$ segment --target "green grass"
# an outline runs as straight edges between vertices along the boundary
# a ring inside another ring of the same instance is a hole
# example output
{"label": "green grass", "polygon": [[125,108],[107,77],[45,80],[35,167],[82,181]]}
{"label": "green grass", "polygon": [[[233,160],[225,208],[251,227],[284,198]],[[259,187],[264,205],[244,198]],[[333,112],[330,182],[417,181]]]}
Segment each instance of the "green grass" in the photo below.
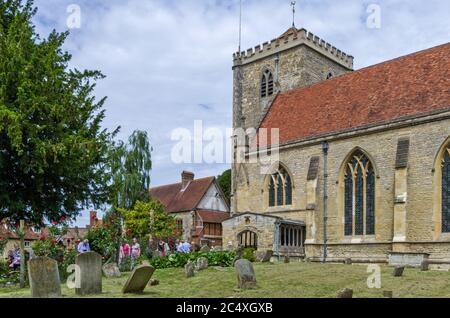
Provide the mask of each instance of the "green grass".
{"label": "green grass", "polygon": [[[189,279],[185,277],[183,269],[173,269],[157,270],[152,278],[160,279],[160,286],[148,286],[143,295],[122,295],[121,290],[129,274],[124,274],[120,279],[103,279],[103,294],[95,296],[108,298],[123,297],[175,298],[330,298],[334,298],[339,290],[346,288],[353,288],[355,298],[373,298],[382,297],[383,290],[392,290],[395,298],[412,297],[419,298],[438,297],[450,297],[450,273],[437,271],[422,272],[418,269],[406,269],[403,277],[397,278],[392,276],[393,269],[382,265],[382,289],[368,289],[366,281],[370,274],[367,273],[367,266],[359,265],[338,265],[294,262],[289,264],[280,263],[272,264],[254,264],[258,283],[258,289],[241,291],[236,288],[237,284],[236,274],[233,268],[229,268],[218,270],[213,268],[197,273],[195,277]],[[21,290],[15,288],[0,289],[0,297],[30,297],[29,289]],[[65,297],[76,297],[74,290],[69,290],[63,283],[62,292]]]}

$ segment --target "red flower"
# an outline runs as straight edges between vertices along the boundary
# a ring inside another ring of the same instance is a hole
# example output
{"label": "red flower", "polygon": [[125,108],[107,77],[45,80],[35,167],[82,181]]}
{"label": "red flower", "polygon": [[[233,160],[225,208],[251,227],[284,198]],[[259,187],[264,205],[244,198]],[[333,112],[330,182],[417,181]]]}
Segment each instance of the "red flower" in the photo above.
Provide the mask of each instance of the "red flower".
{"label": "red flower", "polygon": [[58,222],[56,221],[52,221],[52,225],[56,226],[57,224],[58,226]]}
{"label": "red flower", "polygon": [[65,215],[64,217],[63,215],[60,219],[60,222],[64,222],[66,219]]}

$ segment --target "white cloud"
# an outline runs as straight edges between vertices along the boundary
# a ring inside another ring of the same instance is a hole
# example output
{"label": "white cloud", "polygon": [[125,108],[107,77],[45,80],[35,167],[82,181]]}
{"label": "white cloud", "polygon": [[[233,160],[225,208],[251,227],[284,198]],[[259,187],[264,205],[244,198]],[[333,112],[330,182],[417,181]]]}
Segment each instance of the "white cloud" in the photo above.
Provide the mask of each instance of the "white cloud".
{"label": "white cloud", "polygon": [[[232,116],[232,54],[237,48],[238,32],[238,0],[144,0],[69,0],[36,0],[39,10],[36,20],[39,32],[46,34],[51,29],[64,30],[67,17],[66,9],[69,4],[76,3],[82,8],[82,29],[72,30],[65,47],[73,54],[73,65],[79,68],[99,69],[108,77],[98,85],[97,96],[108,96],[106,126],[110,128],[122,126],[121,138],[126,138],[135,128],[149,131],[154,152],[154,166],[151,182],[155,185],[179,181],[179,172],[185,169],[194,170],[198,176],[216,175],[226,169],[227,165],[202,165],[178,166],[170,163],[170,150],[173,144],[170,140],[170,133],[176,126],[192,129],[194,120],[203,119],[204,126],[225,128],[231,126]],[[346,52],[355,56],[355,67],[359,68],[409,53],[448,42],[450,31],[450,2],[435,0],[381,0],[377,1],[357,0],[303,0],[297,2],[297,27],[304,27]],[[290,0],[243,0],[243,49],[265,42],[283,33],[291,24]],[[367,6],[372,3],[379,4],[381,8],[382,26],[380,30],[366,28]]]}

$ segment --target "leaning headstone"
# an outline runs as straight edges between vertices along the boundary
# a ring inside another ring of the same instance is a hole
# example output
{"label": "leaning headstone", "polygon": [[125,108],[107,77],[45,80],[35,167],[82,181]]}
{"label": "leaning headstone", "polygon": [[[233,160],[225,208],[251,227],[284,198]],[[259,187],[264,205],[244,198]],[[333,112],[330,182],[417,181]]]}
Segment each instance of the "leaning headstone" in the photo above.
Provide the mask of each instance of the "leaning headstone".
{"label": "leaning headstone", "polygon": [[61,297],[61,286],[58,265],[56,261],[47,257],[35,257],[28,262],[28,271],[31,293],[33,298],[57,298]]}
{"label": "leaning headstone", "polygon": [[194,271],[195,267],[193,262],[189,261],[185,266],[185,273],[187,278],[190,278],[195,276],[195,275]]}
{"label": "leaning headstone", "polygon": [[200,252],[207,253],[208,253],[212,250],[211,249],[208,245],[205,245],[201,247]]}
{"label": "leaning headstone", "polygon": [[393,276],[396,277],[402,277],[403,275],[403,274],[405,267],[399,266],[394,268]]}
{"label": "leaning headstone", "polygon": [[131,293],[134,294],[138,294],[142,293],[149,282],[155,270],[153,266],[142,265],[135,268],[129,277],[123,288],[122,292],[125,294]]}
{"label": "leaning headstone", "polygon": [[262,252],[260,253],[258,259],[260,262],[265,263],[271,262],[270,261],[273,255],[273,251],[271,250],[266,250],[268,251]]}
{"label": "leaning headstone", "polygon": [[429,262],[425,260],[421,263],[421,271],[428,271],[429,269]]}
{"label": "leaning headstone", "polygon": [[352,259],[351,258],[347,258],[345,261],[345,265],[352,265]]}
{"label": "leaning headstone", "polygon": [[249,261],[245,259],[239,259],[241,260],[237,260],[234,266],[236,270],[238,279],[238,288],[243,289],[249,289],[256,288],[256,275],[253,266],[253,264]]}
{"label": "leaning headstone", "polygon": [[383,297],[386,298],[393,298],[393,292],[391,291],[383,291]]}
{"label": "leaning headstone", "polygon": [[346,288],[342,290],[338,293],[337,298],[353,298],[353,290],[348,288]]}
{"label": "leaning headstone", "polygon": [[204,270],[208,268],[208,259],[204,257],[201,257],[197,259],[196,268],[197,272],[198,271]]}
{"label": "leaning headstone", "polygon": [[158,286],[160,283],[161,282],[157,279],[150,279],[149,283],[147,284],[150,286]]}
{"label": "leaning headstone", "polygon": [[121,277],[121,273],[117,264],[115,263],[107,263],[109,264],[105,264],[102,269],[105,276],[105,277],[110,278],[117,278]]}
{"label": "leaning headstone", "polygon": [[76,263],[79,267],[80,273],[80,283],[79,288],[76,288],[76,295],[81,295],[102,294],[102,257],[98,253],[94,252],[89,252],[81,254],[76,257]]}

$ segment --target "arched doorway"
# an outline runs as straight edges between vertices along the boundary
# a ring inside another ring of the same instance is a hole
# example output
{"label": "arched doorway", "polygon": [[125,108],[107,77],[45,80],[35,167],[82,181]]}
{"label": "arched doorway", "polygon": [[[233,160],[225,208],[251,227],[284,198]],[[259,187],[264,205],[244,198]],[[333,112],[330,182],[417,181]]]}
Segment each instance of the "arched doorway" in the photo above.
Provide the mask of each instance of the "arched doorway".
{"label": "arched doorway", "polygon": [[256,233],[249,230],[248,230],[241,232],[238,236],[238,240],[241,247],[248,248],[252,248],[257,249],[258,245],[257,240],[257,235]]}

